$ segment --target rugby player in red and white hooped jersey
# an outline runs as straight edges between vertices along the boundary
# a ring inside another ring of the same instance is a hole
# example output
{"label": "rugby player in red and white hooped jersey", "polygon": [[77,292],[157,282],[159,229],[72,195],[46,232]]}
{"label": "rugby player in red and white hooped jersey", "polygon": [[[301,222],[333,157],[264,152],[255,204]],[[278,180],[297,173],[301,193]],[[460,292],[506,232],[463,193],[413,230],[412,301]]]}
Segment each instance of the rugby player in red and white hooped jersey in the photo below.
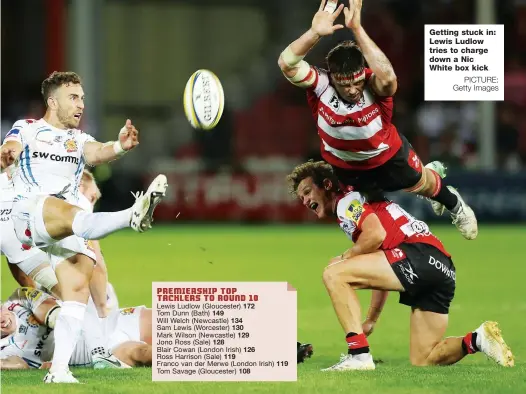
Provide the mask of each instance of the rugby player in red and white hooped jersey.
{"label": "rugby player in red and white hooped jersey", "polygon": [[[319,219],[334,217],[354,245],[341,255],[331,259],[323,274],[323,280],[338,318],[346,336],[348,354],[326,371],[357,370],[371,370],[375,369],[367,338],[372,333],[390,291],[400,293],[400,303],[411,307],[410,318],[410,362],[417,366],[454,364],[469,354],[482,352],[502,366],[510,367],[514,366],[514,358],[510,349],[503,340],[497,323],[486,321],[473,331],[459,337],[444,337],[448,324],[448,311],[455,294],[456,282],[456,272],[451,256],[437,237],[432,234],[427,224],[413,217],[395,203],[382,198],[366,200],[362,194],[353,190],[342,190],[331,166],[327,163],[310,161],[296,167],[287,178],[292,192],[310,209],[315,205],[314,211]],[[373,289],[370,307],[365,322],[361,323],[361,309],[356,290]]]}
{"label": "rugby player in red and white hooped jersey", "polygon": [[[306,89],[308,98],[321,140],[321,152],[323,159],[332,165],[340,181],[359,190],[379,189],[385,191],[405,190],[430,199],[435,214],[441,215],[445,209],[449,210],[454,223],[466,239],[475,239],[478,233],[477,221],[473,211],[453,187],[444,185],[442,179],[445,175],[445,166],[439,162],[433,162],[424,167],[410,144],[391,122],[393,111],[393,97],[397,89],[397,78],[392,66],[386,56],[369,37],[361,25],[360,19],[362,0],[349,0],[349,7],[338,6],[338,0],[322,0],[320,7],[313,19],[311,28],[299,38],[290,44],[280,55],[278,63],[286,78],[295,85]],[[345,27],[340,24],[333,25],[343,9],[345,16],[345,25],[354,33],[355,41],[344,41],[328,52],[327,61],[328,71],[311,66],[303,59],[312,47],[324,36],[332,35],[335,31]]]}

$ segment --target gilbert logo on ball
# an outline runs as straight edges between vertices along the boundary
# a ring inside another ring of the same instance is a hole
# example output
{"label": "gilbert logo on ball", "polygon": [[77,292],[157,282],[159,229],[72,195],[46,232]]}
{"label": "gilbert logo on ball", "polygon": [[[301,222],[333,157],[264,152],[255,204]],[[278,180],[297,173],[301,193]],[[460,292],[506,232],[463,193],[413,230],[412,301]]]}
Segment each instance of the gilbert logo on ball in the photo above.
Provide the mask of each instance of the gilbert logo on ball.
{"label": "gilbert logo on ball", "polygon": [[184,92],[184,108],[185,114],[192,127],[196,129],[211,130],[217,125],[222,115],[224,107],[224,92],[221,83],[215,74],[208,70],[201,69],[192,74],[187,83]]}

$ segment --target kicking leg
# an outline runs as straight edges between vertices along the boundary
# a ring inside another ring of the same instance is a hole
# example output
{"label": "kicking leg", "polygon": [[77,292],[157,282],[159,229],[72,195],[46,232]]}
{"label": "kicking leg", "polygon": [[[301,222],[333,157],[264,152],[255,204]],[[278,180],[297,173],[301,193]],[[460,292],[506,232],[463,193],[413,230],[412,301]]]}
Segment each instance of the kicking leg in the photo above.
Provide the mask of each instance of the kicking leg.
{"label": "kicking leg", "polygon": [[[72,235],[76,235],[82,238],[92,240],[100,239],[116,231],[129,227],[138,232],[143,232],[149,229],[153,220],[153,213],[156,206],[160,203],[166,192],[167,182],[165,175],[159,175],[153,181],[145,193],[137,193],[134,205],[126,210],[115,212],[87,212],[61,199],[49,196],[41,199],[34,205],[30,200],[19,203],[18,212],[23,213],[27,212],[38,218],[42,222],[36,224],[38,236],[48,244],[52,244],[57,241]],[[31,230],[27,226],[21,229],[20,224],[15,229],[19,240],[24,244],[33,245]],[[23,215],[17,214],[18,219],[24,222]]]}
{"label": "kicking leg", "polygon": [[448,325],[448,315],[414,309],[411,314],[411,325],[410,358],[412,364],[417,366],[440,365],[450,365],[459,361],[469,354],[473,354],[480,351],[484,352],[487,356],[503,366],[514,366],[514,360],[511,351],[502,338],[496,322],[485,322],[476,330],[467,334],[463,337],[443,337]]}
{"label": "kicking leg", "polygon": [[371,289],[397,291],[405,291],[382,250],[374,253],[362,255],[330,264],[324,271],[323,280],[328,292],[341,325],[344,330],[348,347],[348,356],[343,358],[339,363],[326,370],[365,369],[374,369],[374,364],[370,355],[368,342],[362,329],[360,304],[354,289]]}

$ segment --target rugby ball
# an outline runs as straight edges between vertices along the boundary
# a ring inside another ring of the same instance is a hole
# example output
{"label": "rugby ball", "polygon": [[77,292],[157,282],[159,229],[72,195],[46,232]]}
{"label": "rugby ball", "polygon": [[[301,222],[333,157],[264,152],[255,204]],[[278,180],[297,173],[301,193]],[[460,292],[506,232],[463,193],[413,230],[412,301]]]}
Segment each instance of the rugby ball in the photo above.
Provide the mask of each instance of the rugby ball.
{"label": "rugby ball", "polygon": [[185,114],[189,122],[194,129],[211,130],[216,126],[221,118],[224,107],[224,92],[221,83],[215,74],[208,70],[201,69],[192,74],[187,83],[184,92],[184,108]]}

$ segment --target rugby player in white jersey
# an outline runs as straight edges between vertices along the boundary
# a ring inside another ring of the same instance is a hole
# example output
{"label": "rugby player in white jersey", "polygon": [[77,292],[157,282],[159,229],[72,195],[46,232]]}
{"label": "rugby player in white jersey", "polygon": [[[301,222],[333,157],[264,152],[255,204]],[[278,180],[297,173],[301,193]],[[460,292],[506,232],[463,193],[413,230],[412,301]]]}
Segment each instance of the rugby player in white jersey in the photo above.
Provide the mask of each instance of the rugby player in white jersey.
{"label": "rugby player in white jersey", "polygon": [[[12,202],[15,197],[11,180],[7,172],[0,174],[0,253],[5,256],[14,278],[22,287],[34,287],[41,286],[48,292],[60,298],[60,291],[56,276],[50,264],[48,254],[37,248],[25,248],[16,237],[11,218]],[[85,169],[82,176],[79,187],[79,200],[77,205],[86,211],[91,212],[95,204],[102,195],[91,173]],[[90,283],[90,289],[93,295],[97,280],[105,290],[107,286],[102,282],[107,282],[107,270],[98,241],[89,241],[97,257],[97,262]],[[99,315],[104,316],[103,310],[109,307],[105,303],[108,298],[104,289],[98,298],[95,289],[95,301]],[[108,288],[114,289],[108,282]]]}
{"label": "rugby player in white jersey", "polygon": [[[56,335],[55,325],[60,312],[60,301],[51,296],[36,289],[28,288],[18,288],[1,307],[1,317],[0,321],[1,331],[0,369],[9,369],[49,368],[53,354]],[[113,329],[106,339],[107,345],[118,358],[124,367],[143,366],[150,366],[152,359],[151,337],[152,317],[151,309],[141,306],[114,310],[111,315]],[[84,323],[82,334],[68,362],[70,366],[91,366],[93,361],[89,349],[86,344],[85,335],[92,327]]]}
{"label": "rugby player in white jersey", "polygon": [[42,83],[42,92],[47,109],[42,120],[18,120],[5,137],[0,156],[2,170],[15,165],[13,181],[17,196],[13,202],[12,219],[17,237],[26,248],[37,247],[44,250],[51,256],[51,262],[61,287],[61,295],[64,302],[56,324],[57,338],[52,367],[43,381],[49,383],[78,383],[69,370],[68,363],[80,333],[89,295],[89,285],[96,256],[85,240],[102,238],[118,230],[130,227],[139,232],[144,232],[151,227],[153,211],[166,192],[167,182],[164,174],[156,177],[146,192],[136,195],[136,201],[132,208],[117,212],[87,212],[77,207],[79,181],[85,164],[96,165],[115,160],[138,145],[138,132],[129,119],[119,133],[117,142],[99,143],[90,136],[77,129],[84,110],[84,93],[79,76],[72,72],[54,72]]}
{"label": "rugby player in white jersey", "polygon": [[[312,210],[313,202],[317,207],[314,212],[320,219],[333,218],[354,245],[341,255],[331,259],[323,274],[323,280],[340,323],[344,331],[348,352],[340,361],[325,371],[360,370],[373,370],[375,367],[367,338],[372,332],[384,306],[388,292],[399,292],[400,303],[411,307],[410,318],[410,362],[416,366],[451,365],[470,354],[481,352],[502,366],[511,367],[515,364],[513,354],[503,339],[497,322],[483,322],[475,331],[456,337],[444,337],[448,325],[450,304],[454,297],[456,286],[456,272],[451,256],[437,237],[432,234],[427,224],[415,218],[393,202],[382,198],[367,201],[362,194],[353,190],[341,190],[337,177],[328,163],[311,161],[297,166],[287,178],[292,193],[298,197],[304,206]],[[356,290],[373,289],[371,303],[365,321],[361,323],[361,309]]]}
{"label": "rugby player in white jersey", "polygon": [[[436,214],[441,215],[446,207],[450,212],[453,222],[466,239],[475,239],[478,233],[477,221],[473,211],[454,188],[443,183],[445,168],[441,162],[433,162],[424,167],[407,139],[399,133],[392,123],[393,107],[393,97],[397,89],[397,77],[388,59],[367,34],[361,24],[362,0],[349,0],[349,8],[335,0],[322,0],[320,7],[313,19],[310,29],[286,48],[280,55],[278,63],[286,78],[295,85],[306,89],[308,102],[311,107],[321,141],[321,153],[324,160],[332,165],[340,181],[363,191],[378,189],[388,192],[402,190],[417,194],[429,199]],[[344,25],[333,23],[343,10],[345,15],[345,26],[352,31],[355,41],[343,41],[327,54],[327,71],[311,66],[303,59],[322,37],[332,35],[336,30],[343,29]]]}
{"label": "rugby player in white jersey", "polygon": [[[0,199],[0,252],[5,255],[10,269],[18,283],[23,287],[34,287],[41,286],[48,292],[54,294],[57,298],[61,297],[60,288],[55,274],[49,262],[48,254],[37,248],[24,249],[22,244],[16,237],[10,215],[12,203],[14,196],[12,184],[7,173],[0,174],[0,188],[2,192]],[[108,281],[107,268],[98,241],[89,241],[90,245],[96,256],[97,263],[94,268],[89,287],[92,297],[89,298],[86,318],[87,322],[92,328],[86,335],[86,343],[91,350],[95,363],[97,363],[98,357],[102,358],[101,362],[105,365],[109,362],[105,361],[104,334],[105,318],[112,309],[118,308],[118,300],[114,288]],[[94,205],[102,195],[91,173],[85,169],[80,182],[78,206],[88,212],[92,212]],[[110,356],[111,365],[116,365],[119,361]]]}

